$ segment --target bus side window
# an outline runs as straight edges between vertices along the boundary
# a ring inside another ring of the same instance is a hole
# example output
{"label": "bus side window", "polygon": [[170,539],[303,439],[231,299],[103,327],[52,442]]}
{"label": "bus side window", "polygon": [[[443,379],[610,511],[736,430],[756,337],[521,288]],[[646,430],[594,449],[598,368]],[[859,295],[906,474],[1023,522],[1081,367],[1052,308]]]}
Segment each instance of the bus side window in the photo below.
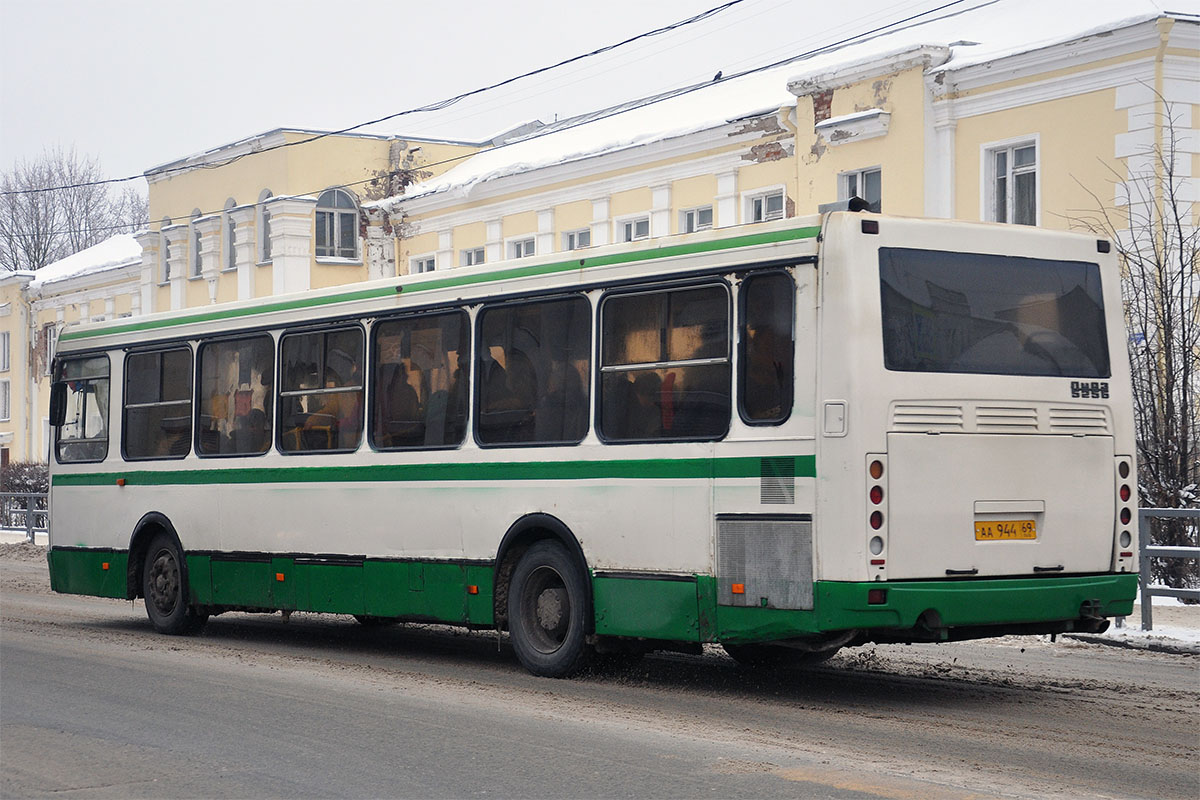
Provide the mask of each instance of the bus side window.
{"label": "bus side window", "polygon": [[107,455],[108,448],[109,378],[109,360],[106,355],[79,359],[64,359],[60,365],[57,381],[66,385],[66,404],[63,424],[58,429],[56,440],[56,457],[60,463],[102,461]]}
{"label": "bus side window", "polygon": [[274,343],[270,335],[256,335],[248,337],[210,342],[201,345],[198,352],[199,375],[197,452],[202,456],[223,455],[255,455],[267,452],[271,446],[274,361]]}
{"label": "bus side window", "polygon": [[344,451],[357,449],[362,439],[363,405],[363,359],[364,339],[361,327],[353,327],[316,332],[284,335],[281,345],[281,383],[279,396],[280,450],[286,452]]}
{"label": "bus side window", "polygon": [[190,452],[192,409],[192,354],[188,347],[160,351],[135,353],[126,356],[125,366],[122,441],[124,457],[128,460],[167,458],[182,458]]}
{"label": "bus side window", "polygon": [[413,448],[451,447],[461,444],[466,433],[469,362],[468,352],[469,324],[466,312],[455,312],[384,321],[374,325],[372,336],[372,399],[369,430],[372,447],[382,450]]}
{"label": "bus side window", "polygon": [[588,300],[578,296],[487,308],[480,313],[476,387],[477,439],[483,445],[516,444],[573,444],[583,440],[588,428],[591,310]]}
{"label": "bus side window", "polygon": [[608,295],[601,305],[601,333],[600,434],[609,442],[721,439],[728,430],[731,408],[728,292],[724,284]]}
{"label": "bus side window", "polygon": [[779,424],[789,418],[793,406],[794,366],[794,315],[795,289],[793,281],[787,273],[775,272],[748,277],[740,287],[740,317],[739,410],[743,419],[749,424]]}

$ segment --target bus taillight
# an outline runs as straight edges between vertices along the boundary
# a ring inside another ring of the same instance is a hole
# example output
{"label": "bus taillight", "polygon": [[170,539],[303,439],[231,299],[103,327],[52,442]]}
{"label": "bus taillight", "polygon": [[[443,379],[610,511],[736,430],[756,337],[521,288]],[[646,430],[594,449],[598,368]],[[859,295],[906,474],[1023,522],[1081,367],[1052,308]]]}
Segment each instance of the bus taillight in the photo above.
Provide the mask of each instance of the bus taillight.
{"label": "bus taillight", "polygon": [[881,512],[877,510],[872,513],[869,520],[872,529],[879,530],[883,524],[883,516]]}

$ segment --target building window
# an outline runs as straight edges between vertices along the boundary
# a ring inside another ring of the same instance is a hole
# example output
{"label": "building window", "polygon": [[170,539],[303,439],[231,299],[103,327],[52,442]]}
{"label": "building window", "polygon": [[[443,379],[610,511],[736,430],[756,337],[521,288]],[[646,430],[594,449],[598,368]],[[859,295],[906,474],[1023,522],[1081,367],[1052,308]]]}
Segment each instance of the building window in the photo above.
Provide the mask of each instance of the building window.
{"label": "building window", "polygon": [[6,372],[10,370],[10,332],[4,331],[0,333],[0,372]]}
{"label": "building window", "polygon": [[436,256],[426,256],[413,259],[411,263],[412,264],[410,272],[414,274],[420,274],[435,271],[436,267]]}
{"label": "building window", "polygon": [[322,193],[318,199],[316,211],[316,257],[340,258],[358,260],[358,220],[357,205],[351,193],[341,189],[331,189]]}
{"label": "building window", "polygon": [[988,148],[986,152],[986,161],[990,194],[986,218],[990,221],[1028,225],[1036,225],[1038,220],[1037,195],[1037,177],[1038,167],[1036,142],[1024,141],[1005,146]]}
{"label": "building window", "polygon": [[867,210],[876,213],[881,213],[881,170],[876,168],[844,173],[839,183],[839,200],[846,200],[855,197],[865,200],[869,205]]}
{"label": "building window", "polygon": [[682,233],[689,233],[713,228],[713,210],[712,206],[698,208],[684,211],[681,214],[681,220],[680,229]]}
{"label": "building window", "polygon": [[752,197],[749,199],[748,218],[750,222],[758,222],[782,219],[784,215],[784,197],[783,190],[773,192]]}
{"label": "building window", "polygon": [[191,277],[200,277],[203,269],[201,253],[201,232],[195,224],[196,219],[200,217],[200,213],[199,209],[195,209],[192,213],[190,229],[191,235]]}
{"label": "building window", "polygon": [[270,190],[264,190],[260,195],[258,209],[258,230],[260,263],[266,263],[272,261],[270,211],[266,205],[266,201],[270,199],[273,195]]}
{"label": "building window", "polygon": [[8,421],[10,418],[10,382],[7,378],[0,381],[0,421]]}
{"label": "building window", "polygon": [[535,243],[533,237],[510,242],[508,249],[510,258],[521,258],[534,255],[535,251]]}
{"label": "building window", "polygon": [[485,249],[481,247],[461,251],[461,262],[463,266],[471,266],[483,264],[485,260]]}
{"label": "building window", "polygon": [[635,219],[627,220],[619,223],[621,234],[621,241],[628,242],[644,239],[649,237],[649,217],[641,217]]}
{"label": "building window", "polygon": [[190,349],[185,347],[161,351],[128,355],[125,364],[124,411],[122,429],[124,455],[127,460],[181,458],[188,454],[191,445],[192,357]]}
{"label": "building window", "polygon": [[591,243],[590,228],[581,229],[567,232],[563,234],[563,249],[569,251],[589,247]]}

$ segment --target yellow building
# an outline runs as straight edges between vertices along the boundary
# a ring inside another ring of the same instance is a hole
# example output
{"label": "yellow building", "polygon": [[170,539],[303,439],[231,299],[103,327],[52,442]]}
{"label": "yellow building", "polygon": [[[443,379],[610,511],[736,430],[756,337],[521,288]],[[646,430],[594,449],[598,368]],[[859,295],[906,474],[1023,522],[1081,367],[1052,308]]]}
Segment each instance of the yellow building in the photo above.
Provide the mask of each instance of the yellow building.
{"label": "yellow building", "polygon": [[[86,295],[83,276],[41,287],[28,313],[7,297],[31,292],[19,277],[0,284],[12,320],[30,313],[29,332],[105,315],[176,309],[307,290],[386,276],[437,270],[817,212],[825,203],[858,195],[885,213],[1068,227],[1101,204],[1128,212],[1129,182],[1159,177],[1153,151],[1165,141],[1164,115],[1171,112],[1182,148],[1177,174],[1196,175],[1200,133],[1200,17],[1166,13],[1141,0],[1063,1],[1037,15],[1036,31],[1021,14],[1035,3],[994,4],[779,64],[546,125],[529,124],[485,142],[462,142],[279,129],[148,170],[151,229],[137,236],[141,260],[102,312]],[[45,452],[45,440],[17,430],[45,418],[45,392],[34,388],[28,416],[0,422],[0,440],[9,430],[15,457]],[[1196,201],[1196,184],[1183,180],[1182,200]]]}

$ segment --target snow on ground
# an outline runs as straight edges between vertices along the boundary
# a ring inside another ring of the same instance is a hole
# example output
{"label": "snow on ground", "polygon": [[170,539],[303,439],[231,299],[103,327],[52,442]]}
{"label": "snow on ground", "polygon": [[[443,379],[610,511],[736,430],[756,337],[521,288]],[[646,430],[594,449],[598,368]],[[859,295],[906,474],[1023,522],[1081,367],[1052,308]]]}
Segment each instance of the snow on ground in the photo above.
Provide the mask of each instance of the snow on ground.
{"label": "snow on ground", "polygon": [[141,262],[142,249],[132,234],[119,234],[93,246],[37,270],[35,277],[30,286],[35,289],[45,284],[70,278],[86,273],[94,273],[109,269],[114,269]]}

